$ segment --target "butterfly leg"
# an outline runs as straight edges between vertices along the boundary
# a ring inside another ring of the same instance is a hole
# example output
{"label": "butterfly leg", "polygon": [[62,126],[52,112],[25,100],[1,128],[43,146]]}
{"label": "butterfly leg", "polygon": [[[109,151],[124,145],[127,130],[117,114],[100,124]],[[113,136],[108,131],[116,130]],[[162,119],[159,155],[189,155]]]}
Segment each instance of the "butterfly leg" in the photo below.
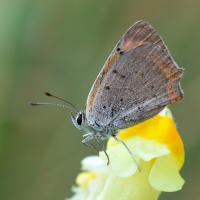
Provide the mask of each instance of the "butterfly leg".
{"label": "butterfly leg", "polygon": [[82,136],[86,138],[82,141],[82,145],[83,144],[88,147],[94,149],[97,153],[98,157],[99,155],[99,150],[89,141],[93,139],[93,135],[88,136],[84,136],[88,134],[86,134]]}
{"label": "butterfly leg", "polygon": [[141,170],[133,155],[132,153],[125,143],[121,140],[116,137],[117,136],[113,134],[112,137],[117,141],[123,144],[133,159],[137,166],[140,172],[141,172]]}
{"label": "butterfly leg", "polygon": [[107,165],[109,165],[110,161],[109,157],[104,147],[105,146],[101,144],[98,139],[99,137],[101,140],[101,136],[95,136],[95,134],[93,138],[94,140],[101,148],[104,152],[106,156],[108,161],[107,160]]}
{"label": "butterfly leg", "polygon": [[84,134],[83,137],[84,138],[86,138],[90,136],[93,136],[93,133],[86,133],[88,134]]}

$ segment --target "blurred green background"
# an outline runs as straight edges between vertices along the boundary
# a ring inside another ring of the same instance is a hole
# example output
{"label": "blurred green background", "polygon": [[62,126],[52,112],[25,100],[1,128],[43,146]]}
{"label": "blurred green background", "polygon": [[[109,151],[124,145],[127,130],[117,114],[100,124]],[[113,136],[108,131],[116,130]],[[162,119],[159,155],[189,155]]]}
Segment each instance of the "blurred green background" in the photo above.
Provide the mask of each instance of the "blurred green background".
{"label": "blurred green background", "polygon": [[155,28],[165,41],[173,57],[180,67],[185,68],[185,76],[181,83],[185,93],[185,99],[181,102],[170,107],[176,120],[177,126],[184,142],[186,153],[186,161],[181,173],[186,182],[182,190],[174,193],[163,193],[159,200],[185,200],[190,199],[195,200],[200,199],[200,124],[199,119],[200,111],[200,5],[200,1],[194,0],[170,0],[166,1],[154,0],[150,1],[146,0],[70,0],[0,0],[0,90],[1,94],[0,105],[0,200],[61,200],[72,195],[70,188],[75,182],[75,178],[80,170],[80,161],[85,157],[96,153],[81,144],[83,132],[79,131],[72,125],[69,115],[69,110],[49,106],[32,107],[28,105],[29,101],[63,103],[57,100],[46,97],[43,92],[48,91],[73,103],[79,109],[84,109],[87,96],[96,77],[107,58],[122,35],[132,24],[139,20],[146,20]]}

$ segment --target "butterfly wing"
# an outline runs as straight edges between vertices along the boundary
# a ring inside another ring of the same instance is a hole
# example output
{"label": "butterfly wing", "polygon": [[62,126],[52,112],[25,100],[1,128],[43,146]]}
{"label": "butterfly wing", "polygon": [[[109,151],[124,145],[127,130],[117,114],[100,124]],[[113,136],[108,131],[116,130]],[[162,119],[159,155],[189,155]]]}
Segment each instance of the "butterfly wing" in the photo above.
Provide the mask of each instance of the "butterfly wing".
{"label": "butterfly wing", "polygon": [[142,122],[156,115],[167,105],[180,101],[183,97],[183,93],[180,87],[180,80],[183,76],[183,69],[179,68],[178,66],[172,58],[162,39],[152,27],[146,21],[139,21],[134,24],[122,37],[116,46],[103,67],[96,79],[89,94],[86,104],[86,115],[87,123],[97,129],[108,127],[116,129],[122,129]]}

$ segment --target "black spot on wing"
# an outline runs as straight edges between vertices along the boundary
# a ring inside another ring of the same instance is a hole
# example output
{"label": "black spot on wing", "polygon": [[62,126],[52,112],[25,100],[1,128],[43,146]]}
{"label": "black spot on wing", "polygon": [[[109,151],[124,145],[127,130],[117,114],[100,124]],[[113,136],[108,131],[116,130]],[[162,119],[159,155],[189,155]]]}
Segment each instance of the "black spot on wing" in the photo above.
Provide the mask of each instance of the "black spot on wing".
{"label": "black spot on wing", "polygon": [[115,74],[118,74],[118,71],[116,70],[111,71]]}
{"label": "black spot on wing", "polygon": [[120,55],[124,53],[123,49],[122,51],[121,48],[118,47],[116,50],[118,51]]}

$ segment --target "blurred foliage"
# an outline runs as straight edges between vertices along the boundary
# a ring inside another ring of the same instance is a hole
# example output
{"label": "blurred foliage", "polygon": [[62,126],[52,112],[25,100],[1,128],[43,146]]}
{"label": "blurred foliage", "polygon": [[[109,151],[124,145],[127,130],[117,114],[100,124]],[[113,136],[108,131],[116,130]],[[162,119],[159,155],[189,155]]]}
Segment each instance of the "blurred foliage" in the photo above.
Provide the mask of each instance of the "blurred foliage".
{"label": "blurred foliage", "polygon": [[181,173],[186,181],[183,190],[175,193],[165,193],[161,195],[160,200],[175,200],[200,199],[200,125],[199,121],[200,83],[200,1],[174,0],[163,1],[155,0],[150,1],[146,0],[106,0],[101,1],[95,0],[33,0],[0,0],[0,89],[1,93],[0,106],[0,200],[61,200],[72,195],[70,190],[80,169],[80,160],[95,153],[81,144],[83,132],[77,130],[71,123],[68,110],[55,107],[41,106],[34,108],[28,105],[29,101],[53,102],[60,103],[58,100],[49,98],[43,95],[43,91],[48,91],[75,104],[79,108],[84,109],[87,96],[93,82],[110,53],[124,32],[135,22],[142,19],[147,21],[155,28],[165,41],[173,57],[181,68],[185,68],[185,76],[181,83],[185,93],[185,99],[181,102],[170,107],[176,120],[177,126],[184,142],[186,153],[186,161]]}

